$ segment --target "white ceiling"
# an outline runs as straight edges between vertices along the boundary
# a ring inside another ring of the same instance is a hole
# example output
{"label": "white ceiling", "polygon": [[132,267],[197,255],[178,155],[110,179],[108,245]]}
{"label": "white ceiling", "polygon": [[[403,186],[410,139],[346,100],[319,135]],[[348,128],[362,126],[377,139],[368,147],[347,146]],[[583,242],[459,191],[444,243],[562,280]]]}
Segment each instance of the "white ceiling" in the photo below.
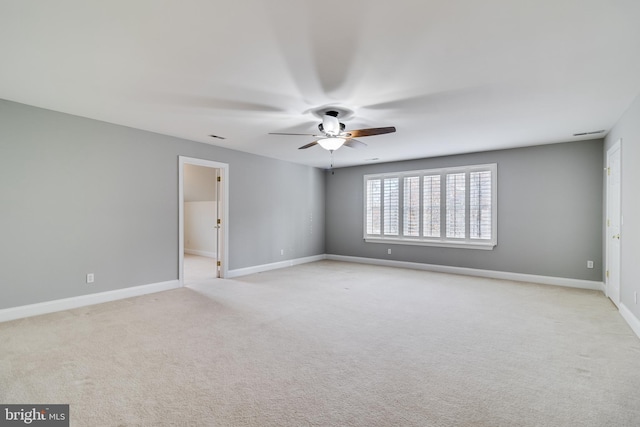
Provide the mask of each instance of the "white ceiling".
{"label": "white ceiling", "polygon": [[[358,150],[345,147],[335,152],[335,167],[576,140],[574,133],[611,128],[640,91],[640,0],[366,0],[317,1],[257,0],[120,0],[98,1],[76,0],[0,0],[0,98],[45,108],[318,167],[329,167],[329,153],[318,146],[305,150],[296,150],[314,137],[267,135],[271,132],[315,132],[319,120],[310,110],[331,105],[351,109],[353,116],[343,121],[348,130],[368,127],[397,126],[397,133],[360,139],[369,146]],[[225,140],[210,139],[209,134],[225,136]]]}

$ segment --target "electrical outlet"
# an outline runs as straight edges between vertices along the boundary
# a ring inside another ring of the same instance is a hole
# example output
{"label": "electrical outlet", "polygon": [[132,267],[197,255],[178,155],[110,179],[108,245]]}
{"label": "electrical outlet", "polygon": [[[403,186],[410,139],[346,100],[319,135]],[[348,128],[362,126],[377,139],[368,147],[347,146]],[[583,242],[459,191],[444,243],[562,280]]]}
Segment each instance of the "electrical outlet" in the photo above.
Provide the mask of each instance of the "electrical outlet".
{"label": "electrical outlet", "polygon": [[86,277],[86,282],[87,284],[94,283],[94,274],[92,273],[88,273]]}
{"label": "electrical outlet", "polygon": [[391,250],[392,249],[388,248],[388,252],[386,253],[391,254]]}
{"label": "electrical outlet", "polygon": [[587,268],[592,269],[594,268],[594,264],[593,261],[589,260],[587,262]]}

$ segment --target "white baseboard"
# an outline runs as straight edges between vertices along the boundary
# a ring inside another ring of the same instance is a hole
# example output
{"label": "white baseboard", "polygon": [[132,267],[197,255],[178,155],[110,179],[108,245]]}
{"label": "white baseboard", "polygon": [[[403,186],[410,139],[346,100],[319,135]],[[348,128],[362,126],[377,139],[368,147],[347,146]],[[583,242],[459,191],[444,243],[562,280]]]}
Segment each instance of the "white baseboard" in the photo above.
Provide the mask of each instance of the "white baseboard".
{"label": "white baseboard", "polygon": [[635,334],[640,338],[640,319],[637,318],[625,305],[621,303],[619,309],[621,315],[629,325]]}
{"label": "white baseboard", "polygon": [[202,256],[210,258],[217,258],[217,254],[214,252],[205,251],[193,249],[189,249],[185,248],[183,253],[194,255]]}
{"label": "white baseboard", "polygon": [[227,273],[226,278],[232,278],[272,270],[289,267],[296,265],[318,261],[326,259],[326,254],[312,256],[273,263],[254,266],[245,268],[230,270]]}
{"label": "white baseboard", "polygon": [[4,309],[0,309],[0,322],[1,322],[66,310],[86,306],[143,295],[158,292],[174,289],[181,287],[180,283],[177,279],[169,281],[120,289],[68,298],[15,307]]}
{"label": "white baseboard", "polygon": [[[227,278],[231,278],[303,264],[327,259],[331,260],[406,268],[429,271],[527,282],[604,291],[604,283],[593,281],[545,276],[457,267],[389,260],[326,254],[318,255],[232,270],[228,271]],[[163,291],[174,289],[181,287],[179,280],[172,280],[157,283],[132,287],[92,294],[4,309],[0,309],[0,322],[65,310]],[[630,325],[636,334],[640,337],[640,321],[621,303],[620,310],[621,314]]]}
{"label": "white baseboard", "polygon": [[604,291],[604,283],[596,281],[526,274],[489,270],[485,270],[469,268],[437,265],[399,261],[327,254],[325,259],[349,262],[369,264],[413,269],[446,273],[500,279],[518,281],[584,289]]}

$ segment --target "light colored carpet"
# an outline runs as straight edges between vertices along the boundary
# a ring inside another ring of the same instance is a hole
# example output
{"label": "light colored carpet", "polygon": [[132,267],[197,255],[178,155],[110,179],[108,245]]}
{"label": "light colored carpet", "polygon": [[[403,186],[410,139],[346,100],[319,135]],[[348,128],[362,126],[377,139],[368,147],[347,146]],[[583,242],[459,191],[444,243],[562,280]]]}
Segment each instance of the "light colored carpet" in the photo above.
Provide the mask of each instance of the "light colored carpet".
{"label": "light colored carpet", "polygon": [[356,264],[325,261],[228,280],[217,280],[176,290],[0,324],[0,403],[70,403],[72,425],[79,426],[513,426],[640,426],[640,343],[609,301],[599,292]]}
{"label": "light colored carpet", "polygon": [[196,284],[206,280],[216,279],[216,265],[217,259],[213,258],[189,254],[184,253],[184,259],[183,282],[187,285]]}

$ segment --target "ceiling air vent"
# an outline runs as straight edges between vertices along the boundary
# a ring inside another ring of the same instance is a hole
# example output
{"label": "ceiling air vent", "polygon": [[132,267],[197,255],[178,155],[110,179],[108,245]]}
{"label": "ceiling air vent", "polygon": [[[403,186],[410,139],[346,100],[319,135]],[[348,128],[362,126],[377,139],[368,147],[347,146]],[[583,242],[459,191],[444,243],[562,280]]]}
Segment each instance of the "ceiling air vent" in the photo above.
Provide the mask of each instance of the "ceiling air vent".
{"label": "ceiling air vent", "polygon": [[582,136],[591,135],[600,134],[605,132],[605,130],[599,130],[595,131],[585,132],[578,133],[574,133],[573,136]]}

